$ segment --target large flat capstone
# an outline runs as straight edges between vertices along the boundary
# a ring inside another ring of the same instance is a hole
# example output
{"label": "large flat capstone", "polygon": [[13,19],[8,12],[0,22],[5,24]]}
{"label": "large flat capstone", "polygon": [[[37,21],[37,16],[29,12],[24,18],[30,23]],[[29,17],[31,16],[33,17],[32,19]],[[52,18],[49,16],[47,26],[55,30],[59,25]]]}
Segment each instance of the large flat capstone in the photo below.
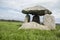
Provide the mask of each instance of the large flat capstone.
{"label": "large flat capstone", "polygon": [[38,15],[42,16],[43,15],[47,14],[51,14],[51,11],[45,8],[46,7],[38,6],[34,6],[32,7],[26,8],[22,10],[22,13],[27,14]]}

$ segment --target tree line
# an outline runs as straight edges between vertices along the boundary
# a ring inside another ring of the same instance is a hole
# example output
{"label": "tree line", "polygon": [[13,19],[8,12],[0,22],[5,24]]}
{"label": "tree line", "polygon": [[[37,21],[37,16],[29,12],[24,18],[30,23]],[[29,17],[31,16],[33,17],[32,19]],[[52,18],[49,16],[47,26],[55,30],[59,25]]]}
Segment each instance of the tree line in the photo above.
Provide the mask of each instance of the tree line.
{"label": "tree line", "polygon": [[0,19],[0,21],[4,21],[13,22],[24,22],[22,21],[16,20],[12,20]]}

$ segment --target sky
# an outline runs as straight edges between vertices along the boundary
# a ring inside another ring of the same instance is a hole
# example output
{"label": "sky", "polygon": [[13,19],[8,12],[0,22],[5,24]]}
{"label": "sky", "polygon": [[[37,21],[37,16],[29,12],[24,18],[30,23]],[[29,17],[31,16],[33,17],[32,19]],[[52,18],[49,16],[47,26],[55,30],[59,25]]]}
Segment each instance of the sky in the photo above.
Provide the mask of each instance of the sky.
{"label": "sky", "polygon": [[[4,19],[15,20],[19,20],[24,21],[25,16],[26,15],[21,12],[24,8],[26,8],[32,6],[37,6],[35,5],[39,6],[37,5],[42,6],[43,6],[53,12],[52,13],[52,14],[55,18],[56,23],[60,23],[60,7],[59,3],[60,5],[60,0],[0,0],[0,19]],[[30,14],[30,16],[31,16],[31,15]]]}

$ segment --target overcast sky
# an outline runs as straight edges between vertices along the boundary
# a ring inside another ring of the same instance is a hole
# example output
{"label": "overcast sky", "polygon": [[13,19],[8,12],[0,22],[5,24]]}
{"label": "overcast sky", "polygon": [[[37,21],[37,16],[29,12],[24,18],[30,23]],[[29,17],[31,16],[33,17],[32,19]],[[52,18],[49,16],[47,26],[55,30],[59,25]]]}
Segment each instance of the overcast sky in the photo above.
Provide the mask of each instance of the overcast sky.
{"label": "overcast sky", "polygon": [[20,21],[24,20],[25,14],[22,14],[21,10],[22,12],[22,9],[26,8],[30,6],[41,5],[52,11],[53,14],[52,14],[55,18],[56,23],[60,23],[60,0],[0,0],[0,19],[9,19],[13,20],[11,19],[18,20],[22,20]]}

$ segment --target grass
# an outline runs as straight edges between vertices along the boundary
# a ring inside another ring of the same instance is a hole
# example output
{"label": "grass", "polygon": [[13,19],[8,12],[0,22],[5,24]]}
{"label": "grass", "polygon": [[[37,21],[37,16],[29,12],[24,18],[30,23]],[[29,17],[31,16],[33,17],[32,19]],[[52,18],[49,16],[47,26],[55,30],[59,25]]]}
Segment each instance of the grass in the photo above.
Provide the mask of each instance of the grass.
{"label": "grass", "polygon": [[56,30],[46,31],[48,30],[42,30],[32,29],[28,29],[22,30],[24,29],[18,30],[18,28],[23,24],[20,22],[10,22],[0,21],[0,40],[60,40],[60,25],[58,25],[56,26]]}

